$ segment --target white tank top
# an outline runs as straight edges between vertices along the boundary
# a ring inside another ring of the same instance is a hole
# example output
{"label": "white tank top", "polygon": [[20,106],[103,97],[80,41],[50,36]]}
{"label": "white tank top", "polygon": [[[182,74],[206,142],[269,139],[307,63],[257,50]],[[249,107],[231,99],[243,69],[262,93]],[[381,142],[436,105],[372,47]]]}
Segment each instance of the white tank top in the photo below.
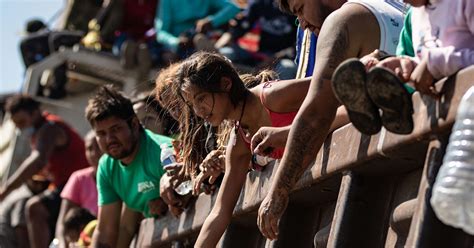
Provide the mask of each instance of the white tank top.
{"label": "white tank top", "polygon": [[398,45],[400,33],[403,26],[404,15],[406,11],[406,5],[398,0],[350,0],[345,4],[350,3],[354,3],[359,4],[363,6],[373,13],[377,20],[380,28],[380,44],[379,49],[386,52],[390,54],[395,54],[397,45]]}

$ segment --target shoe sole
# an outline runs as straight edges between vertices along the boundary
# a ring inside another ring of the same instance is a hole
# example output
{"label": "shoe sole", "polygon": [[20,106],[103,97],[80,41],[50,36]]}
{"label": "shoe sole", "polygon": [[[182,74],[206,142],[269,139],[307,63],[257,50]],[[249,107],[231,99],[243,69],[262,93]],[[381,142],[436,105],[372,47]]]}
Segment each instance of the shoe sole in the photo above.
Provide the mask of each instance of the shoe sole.
{"label": "shoe sole", "polygon": [[352,123],[360,132],[369,135],[377,134],[380,130],[382,125],[377,107],[371,101],[366,90],[366,75],[365,66],[357,59],[349,59],[340,64],[335,71],[332,78],[332,83],[333,91],[338,100],[346,107],[350,119]]}
{"label": "shoe sole", "polygon": [[411,99],[411,95],[407,92],[399,78],[390,71],[384,68],[375,67],[367,74],[367,91],[371,99],[379,109],[380,108],[383,112],[381,116],[382,124],[388,131],[399,134],[408,134],[412,132],[414,125],[412,116],[413,110],[413,104]]}

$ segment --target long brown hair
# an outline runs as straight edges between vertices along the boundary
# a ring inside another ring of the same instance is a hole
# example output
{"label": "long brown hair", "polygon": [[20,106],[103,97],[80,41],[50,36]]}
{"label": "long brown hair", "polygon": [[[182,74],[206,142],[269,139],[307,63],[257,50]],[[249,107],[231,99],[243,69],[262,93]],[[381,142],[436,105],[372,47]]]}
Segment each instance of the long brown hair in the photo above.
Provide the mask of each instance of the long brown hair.
{"label": "long brown hair", "polygon": [[[194,83],[203,89],[214,92],[218,89],[221,77],[225,76],[230,78],[233,83],[229,95],[231,102],[236,106],[248,92],[248,88],[252,88],[261,83],[277,79],[277,73],[270,70],[265,70],[256,75],[248,74],[239,75],[229,60],[222,55],[204,52],[200,52],[193,55],[176,67],[176,65],[172,65],[161,72],[165,74],[159,76],[156,81],[156,87],[157,99],[172,101],[176,100],[179,102],[161,102],[165,108],[171,104],[177,104],[181,107],[179,120],[180,125],[182,148],[182,156],[185,167],[185,173],[191,177],[197,173],[199,165],[205,157],[209,151],[206,146],[206,142],[212,134],[217,140],[215,149],[225,149],[233,126],[230,122],[224,121],[218,128],[206,129],[204,120],[193,113],[192,107],[185,104],[180,92],[181,86],[185,83]],[[169,100],[169,97],[162,97],[171,92],[173,96],[180,95],[179,99],[176,98]],[[173,72],[166,76],[170,71]]]}

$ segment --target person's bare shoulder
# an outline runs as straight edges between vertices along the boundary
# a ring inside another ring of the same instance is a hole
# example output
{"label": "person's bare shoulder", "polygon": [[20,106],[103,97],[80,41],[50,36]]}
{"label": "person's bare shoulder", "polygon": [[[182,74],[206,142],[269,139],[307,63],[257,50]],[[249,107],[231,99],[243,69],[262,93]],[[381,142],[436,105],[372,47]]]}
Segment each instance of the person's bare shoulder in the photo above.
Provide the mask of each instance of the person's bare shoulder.
{"label": "person's bare shoulder", "polygon": [[335,13],[339,22],[343,23],[347,27],[350,39],[350,41],[354,48],[358,48],[357,57],[360,57],[369,53],[378,48],[380,43],[380,28],[377,20],[374,14],[368,9],[362,5],[354,2],[351,2],[344,5],[337,11]]}
{"label": "person's bare shoulder", "polygon": [[326,18],[322,27],[318,40],[318,47],[325,48],[331,48],[333,57],[335,55],[344,58],[358,57],[363,56],[366,50],[370,52],[378,48],[380,41],[380,30],[376,18],[370,11],[360,4],[353,3],[349,3],[344,5],[339,9],[335,11]]}

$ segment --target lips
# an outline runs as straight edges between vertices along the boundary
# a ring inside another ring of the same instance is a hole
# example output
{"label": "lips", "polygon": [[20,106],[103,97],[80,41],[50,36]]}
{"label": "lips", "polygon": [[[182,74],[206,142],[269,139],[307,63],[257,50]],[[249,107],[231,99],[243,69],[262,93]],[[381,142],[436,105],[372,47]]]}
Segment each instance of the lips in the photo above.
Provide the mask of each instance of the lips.
{"label": "lips", "polygon": [[114,143],[115,144],[111,144],[107,146],[107,148],[109,151],[114,150],[116,150],[120,148],[121,147],[120,144]]}

